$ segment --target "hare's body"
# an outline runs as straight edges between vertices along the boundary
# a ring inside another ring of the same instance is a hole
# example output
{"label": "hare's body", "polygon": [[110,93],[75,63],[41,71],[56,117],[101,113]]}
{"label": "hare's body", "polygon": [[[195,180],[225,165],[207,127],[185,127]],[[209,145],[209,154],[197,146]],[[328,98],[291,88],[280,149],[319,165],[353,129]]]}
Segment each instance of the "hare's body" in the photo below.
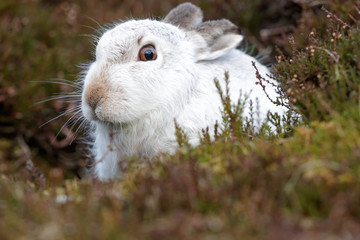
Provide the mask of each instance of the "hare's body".
{"label": "hare's body", "polygon": [[[242,39],[234,25],[226,20],[203,22],[201,10],[191,4],[187,3],[181,5],[169,13],[163,22],[152,20],[133,20],[118,25],[104,34],[99,40],[96,51],[96,61],[90,66],[84,81],[82,108],[85,117],[94,124],[94,142],[95,168],[97,177],[102,180],[112,179],[118,171],[119,167],[126,158],[132,156],[151,158],[162,152],[173,153],[177,148],[174,119],[187,134],[191,144],[198,145],[201,130],[222,122],[220,98],[214,83],[215,77],[224,85],[224,73],[228,72],[230,76],[230,97],[235,103],[239,98],[240,92],[249,94],[252,100],[258,99],[260,118],[264,120],[267,110],[282,113],[284,109],[271,103],[260,86],[256,86],[256,74],[251,62],[255,62],[261,74],[266,75],[269,71],[253,58],[235,48]],[[276,98],[275,90],[268,87],[267,91],[270,97]]]}

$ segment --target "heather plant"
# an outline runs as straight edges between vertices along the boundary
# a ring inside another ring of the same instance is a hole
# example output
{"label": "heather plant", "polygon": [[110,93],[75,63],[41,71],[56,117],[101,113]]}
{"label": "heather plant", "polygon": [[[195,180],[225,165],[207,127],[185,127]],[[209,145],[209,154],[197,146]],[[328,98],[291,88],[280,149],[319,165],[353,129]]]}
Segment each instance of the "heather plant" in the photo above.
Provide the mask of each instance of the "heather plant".
{"label": "heather plant", "polygon": [[290,41],[294,49],[293,56],[287,58],[283,56],[278,57],[279,63],[275,68],[275,75],[277,80],[282,83],[290,103],[297,108],[306,121],[321,120],[328,119],[337,115],[357,117],[358,105],[358,83],[359,78],[358,74],[359,70],[357,53],[359,50],[359,39],[358,23],[351,27],[335,15],[326,10],[329,23],[326,38],[319,39],[315,29],[308,33],[309,45],[302,50],[298,51],[295,46],[295,40]]}
{"label": "heather plant", "polygon": [[[72,146],[56,144],[66,139],[66,132],[60,132],[58,141],[51,143],[51,136],[55,136],[66,120],[58,119],[38,130],[38,126],[67,109],[68,105],[60,100],[51,101],[28,108],[32,104],[58,92],[75,90],[65,85],[43,84],[39,82],[52,78],[65,78],[72,82],[79,69],[74,66],[89,58],[89,38],[79,37],[80,33],[92,34],[79,25],[85,21],[79,15],[83,10],[102,24],[126,15],[126,9],[132,9],[135,17],[150,11],[157,16],[175,6],[172,1],[160,8],[157,1],[108,1],[100,4],[95,1],[85,3],[61,1],[4,1],[0,3],[0,228],[0,239],[249,239],[308,239],[357,239],[360,235],[360,195],[359,54],[359,3],[354,0],[343,1],[333,0],[320,4],[320,1],[232,1],[196,1],[212,18],[227,17],[244,28],[250,41],[258,46],[278,45],[276,63],[273,67],[273,77],[280,83],[279,90],[284,99],[272,99],[289,107],[288,115],[283,118],[269,114],[269,122],[256,130],[252,124],[256,119],[256,103],[249,104],[253,109],[253,117],[246,118],[242,115],[246,95],[235,106],[229,103],[226,89],[218,88],[223,104],[223,122],[215,125],[215,139],[210,139],[207,128],[202,132],[202,145],[193,149],[179,127],[177,136],[180,149],[173,156],[162,155],[152,161],[131,159],[120,178],[108,183],[99,183],[86,173],[86,154],[81,153],[82,144],[75,141]],[[283,29],[276,27],[278,22],[287,23]],[[259,82],[266,80],[270,76],[259,76]],[[228,81],[232,77],[225,75],[220,81]],[[98,28],[94,22],[90,27]]]}

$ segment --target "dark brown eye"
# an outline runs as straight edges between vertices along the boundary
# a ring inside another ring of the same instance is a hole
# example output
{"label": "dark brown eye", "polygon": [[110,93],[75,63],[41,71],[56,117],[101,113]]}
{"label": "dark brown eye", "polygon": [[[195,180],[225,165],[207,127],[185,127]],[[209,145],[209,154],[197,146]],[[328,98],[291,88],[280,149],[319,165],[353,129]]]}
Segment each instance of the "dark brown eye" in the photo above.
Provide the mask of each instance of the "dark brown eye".
{"label": "dark brown eye", "polygon": [[157,56],[156,49],[151,45],[147,45],[143,47],[142,47],[139,52],[139,60],[143,61],[147,61],[156,60]]}

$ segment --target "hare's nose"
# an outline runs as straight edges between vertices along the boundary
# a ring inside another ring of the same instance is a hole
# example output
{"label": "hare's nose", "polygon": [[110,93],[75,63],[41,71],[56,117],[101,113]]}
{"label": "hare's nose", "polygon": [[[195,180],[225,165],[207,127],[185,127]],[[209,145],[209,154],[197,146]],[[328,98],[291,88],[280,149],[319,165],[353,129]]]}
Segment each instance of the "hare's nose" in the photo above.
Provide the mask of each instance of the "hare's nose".
{"label": "hare's nose", "polygon": [[88,87],[85,91],[85,99],[87,104],[94,110],[95,110],[99,103],[104,97],[105,91],[104,87],[99,84],[95,83],[88,86]]}

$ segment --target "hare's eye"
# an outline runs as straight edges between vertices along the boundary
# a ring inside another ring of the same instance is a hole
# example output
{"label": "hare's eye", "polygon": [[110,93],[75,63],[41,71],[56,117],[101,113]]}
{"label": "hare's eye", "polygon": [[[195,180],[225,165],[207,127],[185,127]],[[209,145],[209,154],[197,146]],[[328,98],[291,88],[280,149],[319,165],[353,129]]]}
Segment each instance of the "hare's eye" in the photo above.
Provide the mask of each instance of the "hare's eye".
{"label": "hare's eye", "polygon": [[139,52],[139,60],[143,61],[147,61],[156,60],[157,56],[156,49],[151,45],[147,45],[143,47],[142,47]]}

